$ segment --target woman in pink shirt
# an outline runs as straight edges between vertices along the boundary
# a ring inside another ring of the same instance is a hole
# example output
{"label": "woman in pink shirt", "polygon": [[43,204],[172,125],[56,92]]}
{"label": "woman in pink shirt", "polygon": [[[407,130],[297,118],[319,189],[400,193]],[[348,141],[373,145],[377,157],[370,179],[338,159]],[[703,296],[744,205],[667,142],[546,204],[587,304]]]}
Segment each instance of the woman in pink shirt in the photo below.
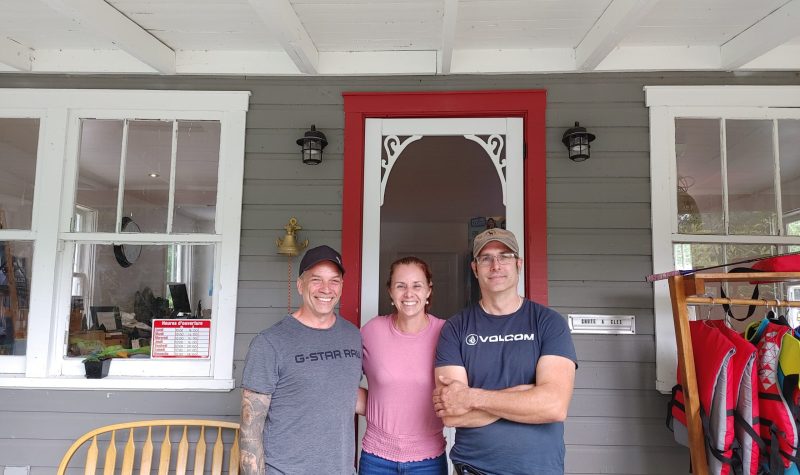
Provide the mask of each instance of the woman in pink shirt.
{"label": "woman in pink shirt", "polygon": [[368,380],[369,392],[366,411],[367,427],[363,440],[359,468],[359,475],[409,474],[420,475],[446,475],[447,469],[442,421],[435,414],[430,397],[434,388],[433,366],[436,346],[444,321],[427,313],[432,291],[432,276],[427,264],[417,257],[405,257],[392,263],[387,286],[395,311],[391,315],[377,316],[362,327],[363,353],[363,370]]}

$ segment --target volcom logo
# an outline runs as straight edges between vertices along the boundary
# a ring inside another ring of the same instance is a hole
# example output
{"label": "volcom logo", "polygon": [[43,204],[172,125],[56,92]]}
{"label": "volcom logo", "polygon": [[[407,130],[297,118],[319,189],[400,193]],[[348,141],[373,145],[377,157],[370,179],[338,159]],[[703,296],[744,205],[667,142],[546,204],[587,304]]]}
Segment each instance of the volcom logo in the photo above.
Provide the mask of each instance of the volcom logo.
{"label": "volcom logo", "polygon": [[482,336],[475,334],[468,334],[465,340],[467,345],[473,346],[479,343],[487,343],[521,341],[534,341],[534,333],[529,334],[520,334],[498,335]]}

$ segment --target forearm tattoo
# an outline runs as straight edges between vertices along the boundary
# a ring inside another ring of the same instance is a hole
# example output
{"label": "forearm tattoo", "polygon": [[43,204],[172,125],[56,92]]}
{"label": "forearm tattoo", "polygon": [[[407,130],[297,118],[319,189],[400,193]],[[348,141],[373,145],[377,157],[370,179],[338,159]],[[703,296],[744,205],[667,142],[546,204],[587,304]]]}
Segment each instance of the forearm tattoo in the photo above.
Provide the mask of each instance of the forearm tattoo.
{"label": "forearm tattoo", "polygon": [[263,432],[266,419],[271,400],[271,396],[243,389],[242,398],[241,425],[240,430],[240,463],[242,475],[263,475],[265,471],[265,457],[263,443]]}

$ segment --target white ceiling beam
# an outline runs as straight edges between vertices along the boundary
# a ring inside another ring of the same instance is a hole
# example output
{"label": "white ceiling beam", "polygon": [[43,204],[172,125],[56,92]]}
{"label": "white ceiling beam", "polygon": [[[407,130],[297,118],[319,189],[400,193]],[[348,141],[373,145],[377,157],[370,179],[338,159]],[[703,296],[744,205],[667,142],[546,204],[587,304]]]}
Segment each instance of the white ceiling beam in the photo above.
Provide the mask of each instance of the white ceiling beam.
{"label": "white ceiling beam", "polygon": [[788,41],[793,38],[798,36],[798,21],[800,21],[800,0],[791,0],[727,42],[720,47],[721,68],[725,70],[735,69],[740,67]]}
{"label": "white ceiling beam", "polygon": [[269,51],[213,51],[178,50],[176,54],[176,66],[179,74],[203,74],[262,75],[296,75],[300,73],[294,63],[283,50]]}
{"label": "white ceiling beam", "polygon": [[160,41],[103,0],[43,0],[44,3],[68,18],[81,27],[89,30],[110,41],[119,48],[162,74],[175,74],[175,54],[173,50],[166,46]]}
{"label": "white ceiling beam", "polygon": [[589,31],[575,50],[576,69],[580,71],[594,70],[617,46],[652,8],[659,0],[612,0],[608,6]]}
{"label": "white ceiling beam", "polygon": [[31,49],[25,47],[14,41],[9,38],[4,37],[0,37],[0,62],[10,67],[19,71],[30,72],[32,68]]}
{"label": "white ceiling beam", "polygon": [[679,71],[716,70],[719,63],[719,48],[712,45],[706,46],[621,46],[614,49],[594,70],[599,71]]}
{"label": "white ceiling beam", "polygon": [[317,74],[319,67],[319,52],[298,17],[289,0],[249,0],[249,2],[263,22],[280,43],[297,67],[300,72],[307,74]]}
{"label": "white ceiling beam", "polygon": [[740,69],[745,70],[800,70],[800,44],[785,44],[775,48],[753,60],[743,65]]}
{"label": "white ceiling beam", "polygon": [[442,32],[442,38],[441,59],[440,72],[443,74],[449,74],[451,71],[452,58],[455,35],[458,10],[458,0],[445,0],[444,5]]}
{"label": "white ceiling beam", "polygon": [[458,49],[454,51],[451,72],[456,73],[470,74],[493,73],[559,72],[574,71],[575,62],[573,48],[544,48],[542,49],[511,49],[507,50],[489,49]]}
{"label": "white ceiling beam", "polygon": [[102,50],[98,49],[37,49],[32,64],[32,73],[111,73],[152,74],[154,69],[124,51],[117,49]]}
{"label": "white ceiling beam", "polygon": [[321,52],[319,58],[319,74],[331,75],[406,74],[434,74],[437,69],[437,51],[431,50],[429,51],[382,51],[360,52]]}

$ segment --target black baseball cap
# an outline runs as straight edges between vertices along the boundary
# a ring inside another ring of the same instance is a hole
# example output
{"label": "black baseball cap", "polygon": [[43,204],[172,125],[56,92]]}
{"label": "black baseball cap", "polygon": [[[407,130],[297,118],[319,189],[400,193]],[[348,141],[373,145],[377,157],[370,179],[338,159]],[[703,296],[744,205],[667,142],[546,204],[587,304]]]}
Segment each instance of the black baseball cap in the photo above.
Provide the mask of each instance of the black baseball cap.
{"label": "black baseball cap", "polygon": [[301,276],[306,270],[323,261],[330,261],[338,267],[343,277],[345,272],[342,261],[341,255],[334,249],[326,245],[321,245],[308,250],[303,257],[300,263],[298,271],[298,276]]}

